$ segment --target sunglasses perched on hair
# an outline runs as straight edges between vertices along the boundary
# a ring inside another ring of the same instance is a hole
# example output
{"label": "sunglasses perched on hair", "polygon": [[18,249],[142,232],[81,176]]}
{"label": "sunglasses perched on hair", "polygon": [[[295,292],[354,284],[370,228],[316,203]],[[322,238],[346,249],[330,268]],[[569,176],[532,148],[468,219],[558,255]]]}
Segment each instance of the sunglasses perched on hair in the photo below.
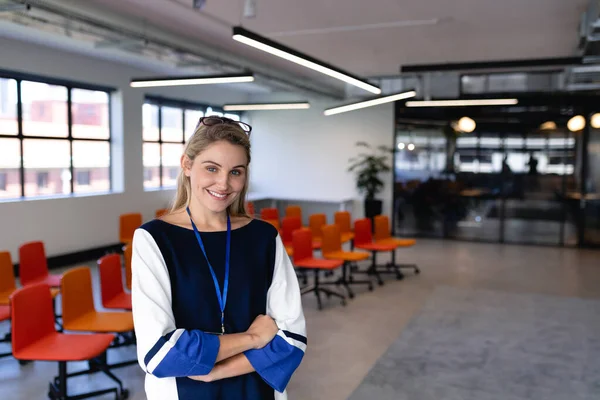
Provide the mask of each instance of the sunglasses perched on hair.
{"label": "sunglasses perched on hair", "polygon": [[224,117],[210,116],[205,117],[201,117],[198,122],[196,128],[202,124],[206,126],[212,126],[220,124],[228,124],[235,125],[239,127],[249,136],[252,130],[252,128],[249,124],[239,121]]}

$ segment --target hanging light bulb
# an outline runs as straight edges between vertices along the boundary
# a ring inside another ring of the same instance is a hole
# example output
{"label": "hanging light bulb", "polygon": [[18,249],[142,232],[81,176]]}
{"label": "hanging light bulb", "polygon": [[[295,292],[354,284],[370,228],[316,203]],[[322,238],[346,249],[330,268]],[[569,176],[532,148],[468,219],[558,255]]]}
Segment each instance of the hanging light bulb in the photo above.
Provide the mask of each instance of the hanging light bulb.
{"label": "hanging light bulb", "polygon": [[600,113],[595,113],[597,114],[593,114],[591,118],[591,126],[596,129],[600,129]]}
{"label": "hanging light bulb", "polygon": [[539,129],[542,130],[556,130],[557,128],[557,126],[555,122],[553,121],[547,121],[540,125]]}
{"label": "hanging light bulb", "polygon": [[403,150],[405,148],[405,144],[401,142],[402,143],[398,143],[398,146],[397,146],[399,150]]}
{"label": "hanging light bulb", "polygon": [[458,126],[459,130],[463,132],[470,133],[474,131],[476,127],[476,124],[474,120],[468,117],[462,117],[458,122],[457,126]]}
{"label": "hanging light bulb", "polygon": [[580,115],[578,115],[573,117],[569,120],[567,124],[567,129],[568,127],[569,131],[574,132],[579,131],[585,128],[585,126],[586,122],[584,117]]}

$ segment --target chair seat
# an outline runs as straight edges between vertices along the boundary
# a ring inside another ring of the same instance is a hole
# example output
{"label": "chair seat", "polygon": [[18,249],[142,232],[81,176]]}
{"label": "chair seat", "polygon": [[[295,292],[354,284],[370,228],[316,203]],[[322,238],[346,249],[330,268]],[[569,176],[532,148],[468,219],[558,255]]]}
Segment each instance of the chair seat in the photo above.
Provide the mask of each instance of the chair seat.
{"label": "chair seat", "polygon": [[343,264],[343,260],[332,260],[312,258],[307,258],[299,261],[295,261],[294,265],[299,268],[316,269],[325,269],[329,270],[334,269],[339,267]]}
{"label": "chair seat", "polygon": [[43,283],[48,285],[51,287],[56,288],[60,287],[62,275],[48,275],[43,279],[28,283],[29,284],[36,284]]}
{"label": "chair seat", "polygon": [[9,289],[0,293],[0,305],[9,305],[10,301],[10,295],[17,289]]}
{"label": "chair seat", "polygon": [[414,239],[405,239],[395,238],[391,237],[391,238],[376,240],[375,243],[380,244],[394,244],[399,247],[408,247],[412,246],[416,244],[416,240]]}
{"label": "chair seat", "polygon": [[93,312],[80,317],[73,321],[63,321],[64,330],[90,332],[117,332],[122,333],[132,331],[134,327],[133,323],[132,312]]}
{"label": "chair seat", "polygon": [[370,243],[357,244],[356,243],[355,248],[360,249],[371,251],[383,251],[381,252],[391,251],[395,250],[398,246],[396,244],[392,243],[376,243],[372,242]]}
{"label": "chair seat", "polygon": [[2,321],[9,320],[11,315],[11,310],[9,305],[0,305],[0,321]]}
{"label": "chair seat", "polygon": [[319,249],[321,248],[322,240],[319,238],[313,238],[312,242],[312,246],[313,250]]}
{"label": "chair seat", "polygon": [[369,253],[363,252],[334,251],[336,252],[331,252],[323,254],[323,257],[327,259],[331,259],[347,261],[359,261],[367,259],[369,257]]}
{"label": "chair seat", "polygon": [[93,334],[89,335],[69,334],[53,333],[15,352],[13,349],[13,355],[16,359],[25,360],[52,361],[77,361],[88,360],[98,356],[104,352],[116,337],[112,334]]}
{"label": "chair seat", "polygon": [[117,295],[113,298],[103,303],[103,307],[109,309],[115,309],[132,310],[132,303],[131,294],[123,292]]}

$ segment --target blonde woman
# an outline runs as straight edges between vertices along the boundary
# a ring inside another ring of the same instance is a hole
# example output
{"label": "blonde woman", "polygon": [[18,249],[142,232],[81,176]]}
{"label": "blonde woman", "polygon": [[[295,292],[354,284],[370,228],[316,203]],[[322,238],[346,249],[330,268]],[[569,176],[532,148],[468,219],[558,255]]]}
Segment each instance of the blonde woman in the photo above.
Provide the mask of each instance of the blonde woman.
{"label": "blonde woman", "polygon": [[133,309],[139,363],[146,373],[145,388],[148,399],[162,400],[167,399],[192,400],[286,399],[286,385],[303,358],[306,345],[305,323],[296,275],[276,229],[268,223],[248,217],[244,208],[250,160],[250,125],[222,117],[205,117],[200,120],[182,155],[176,198],[170,213],[141,226],[134,234],[132,264],[133,274],[132,287]]}

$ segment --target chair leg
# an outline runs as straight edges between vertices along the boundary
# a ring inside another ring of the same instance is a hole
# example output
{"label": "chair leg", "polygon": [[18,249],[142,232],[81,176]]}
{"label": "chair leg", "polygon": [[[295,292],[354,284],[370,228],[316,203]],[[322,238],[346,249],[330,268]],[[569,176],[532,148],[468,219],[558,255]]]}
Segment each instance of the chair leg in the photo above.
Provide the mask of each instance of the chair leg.
{"label": "chair leg", "polygon": [[374,251],[372,253],[372,264],[370,268],[366,271],[370,274],[375,275],[379,285],[381,286],[385,284],[381,277],[377,268],[376,257],[378,252]]}
{"label": "chair leg", "polygon": [[[415,274],[420,274],[420,270],[416,264],[397,264],[395,261],[396,256],[396,252],[394,250],[392,253],[392,260],[390,264],[390,266],[397,270],[397,273],[403,276],[402,272],[399,270],[404,269],[411,269],[413,270]],[[397,279],[401,279],[403,278],[399,278]]]}
{"label": "chair leg", "polygon": [[318,306],[319,310],[322,310],[322,303],[320,295],[319,286],[319,270],[317,269],[314,270],[315,275],[314,280],[315,284],[314,291],[317,298]]}

